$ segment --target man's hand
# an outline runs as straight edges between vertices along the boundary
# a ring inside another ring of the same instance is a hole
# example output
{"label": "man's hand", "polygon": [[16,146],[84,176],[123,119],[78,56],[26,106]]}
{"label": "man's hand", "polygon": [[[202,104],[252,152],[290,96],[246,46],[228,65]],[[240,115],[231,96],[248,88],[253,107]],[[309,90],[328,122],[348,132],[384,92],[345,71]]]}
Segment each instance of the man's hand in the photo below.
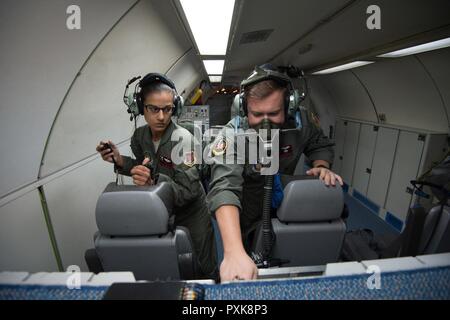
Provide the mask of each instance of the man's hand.
{"label": "man's hand", "polygon": [[249,280],[257,278],[258,271],[255,264],[245,251],[242,241],[239,218],[239,211],[238,207],[231,205],[223,205],[216,210],[216,217],[223,243],[224,254],[224,258],[220,266],[220,276],[221,282],[237,280]]}
{"label": "man's hand", "polygon": [[[123,160],[115,144],[110,140],[106,141],[102,141],[97,145],[96,150],[101,156],[103,160],[108,162],[113,163],[113,157],[116,162],[117,166],[122,167],[123,165]],[[111,148],[105,147],[109,144]]]}
{"label": "man's hand", "polygon": [[225,253],[224,258],[220,266],[220,276],[221,282],[227,281],[240,280],[250,280],[257,279],[258,270],[255,264],[251,258],[244,252]]}
{"label": "man's hand", "polygon": [[309,175],[319,176],[320,179],[324,181],[326,186],[330,186],[330,184],[335,187],[337,181],[339,182],[341,186],[343,185],[343,181],[341,177],[333,172],[329,169],[323,167],[319,167],[317,168],[313,168],[307,171],[306,174]]}
{"label": "man's hand", "polygon": [[149,158],[145,158],[142,164],[134,167],[131,169],[131,173],[133,181],[134,184],[140,186],[148,185],[152,185],[154,183],[151,179],[151,172],[149,168],[145,166],[150,160]]}

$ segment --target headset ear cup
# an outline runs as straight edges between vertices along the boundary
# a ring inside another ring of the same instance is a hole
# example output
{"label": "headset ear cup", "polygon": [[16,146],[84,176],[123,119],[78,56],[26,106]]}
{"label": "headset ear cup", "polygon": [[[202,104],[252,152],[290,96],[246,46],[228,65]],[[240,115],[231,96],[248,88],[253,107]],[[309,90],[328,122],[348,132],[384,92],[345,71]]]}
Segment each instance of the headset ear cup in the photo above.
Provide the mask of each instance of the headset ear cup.
{"label": "headset ear cup", "polygon": [[290,91],[286,91],[284,105],[285,110],[285,114],[286,116],[289,112],[291,99],[291,93]]}
{"label": "headset ear cup", "polygon": [[239,100],[240,104],[239,111],[240,113],[243,112],[243,115],[244,117],[248,115],[247,104],[246,100],[243,93],[239,95],[241,96],[240,97]]}
{"label": "headset ear cup", "polygon": [[136,94],[136,102],[139,112],[140,115],[144,115],[144,107],[142,99],[140,92],[139,92],[137,93]]}
{"label": "headset ear cup", "polygon": [[300,102],[300,97],[298,91],[299,90],[292,90],[290,96],[289,107],[288,111],[290,116],[295,117],[295,115],[296,111],[299,106]]}
{"label": "headset ear cup", "polygon": [[182,112],[183,106],[183,98],[181,96],[177,95],[176,94],[174,101],[174,109],[172,115],[177,116]]}
{"label": "headset ear cup", "polygon": [[179,97],[177,96],[174,97],[173,105],[174,107],[172,112],[172,116],[174,115],[176,116],[178,112],[179,108]]}

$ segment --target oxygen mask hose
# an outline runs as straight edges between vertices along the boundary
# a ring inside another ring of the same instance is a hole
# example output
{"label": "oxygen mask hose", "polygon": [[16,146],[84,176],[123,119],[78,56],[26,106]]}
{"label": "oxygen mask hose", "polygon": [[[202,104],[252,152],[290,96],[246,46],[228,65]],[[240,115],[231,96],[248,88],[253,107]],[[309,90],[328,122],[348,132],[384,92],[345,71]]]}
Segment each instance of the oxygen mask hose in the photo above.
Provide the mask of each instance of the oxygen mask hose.
{"label": "oxygen mask hose", "polygon": [[[263,198],[262,227],[263,245],[263,259],[265,263],[269,261],[273,243],[273,234],[271,222],[271,214],[272,192],[274,176],[272,175],[266,175],[265,178]],[[261,129],[267,129],[267,137],[262,145],[268,146],[268,150],[265,151],[269,158],[271,155],[270,144],[271,146],[271,123],[266,117],[261,124]],[[271,165],[270,164],[263,164],[265,165]]]}

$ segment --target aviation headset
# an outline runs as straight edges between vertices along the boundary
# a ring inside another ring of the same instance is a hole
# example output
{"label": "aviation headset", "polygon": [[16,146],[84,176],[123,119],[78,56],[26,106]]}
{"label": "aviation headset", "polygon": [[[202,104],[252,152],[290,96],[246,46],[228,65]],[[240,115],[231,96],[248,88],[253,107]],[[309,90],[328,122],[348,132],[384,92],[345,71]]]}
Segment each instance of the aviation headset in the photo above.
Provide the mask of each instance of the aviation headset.
{"label": "aviation headset", "polygon": [[288,117],[295,117],[296,110],[299,106],[301,99],[299,92],[294,87],[290,77],[280,72],[276,71],[265,65],[255,68],[254,72],[246,79],[242,81],[240,87],[240,91],[238,101],[240,113],[244,116],[248,116],[248,111],[247,102],[245,96],[245,90],[250,86],[262,81],[269,80],[273,80],[278,83],[287,88],[284,98],[284,105],[285,115]]}
{"label": "aviation headset", "polygon": [[183,105],[183,98],[178,94],[175,86],[173,82],[168,78],[164,75],[159,73],[148,73],[143,79],[138,82],[135,86],[134,92],[129,95],[127,94],[130,84],[141,78],[139,77],[135,77],[128,81],[127,85],[125,89],[124,98],[124,103],[128,106],[128,111],[131,115],[130,120],[135,119],[140,115],[144,115],[144,103],[145,97],[143,97],[143,88],[144,88],[154,83],[161,83],[165,84],[174,90],[174,97],[173,102],[174,108],[171,115],[178,115],[179,112],[181,112]]}

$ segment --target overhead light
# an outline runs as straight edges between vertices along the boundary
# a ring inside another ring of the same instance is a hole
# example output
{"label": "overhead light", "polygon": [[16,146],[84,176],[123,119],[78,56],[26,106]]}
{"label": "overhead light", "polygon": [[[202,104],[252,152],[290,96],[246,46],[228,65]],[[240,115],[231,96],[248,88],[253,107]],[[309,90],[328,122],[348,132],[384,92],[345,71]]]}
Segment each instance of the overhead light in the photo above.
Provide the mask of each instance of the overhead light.
{"label": "overhead light", "polygon": [[406,56],[434,50],[442,48],[449,47],[450,45],[450,38],[447,38],[439,40],[419,45],[407,48],[406,48],[377,56],[379,57],[384,58],[394,58]]}
{"label": "overhead light", "polygon": [[223,73],[224,64],[224,60],[203,60],[203,61],[207,74],[212,75],[219,75]]}
{"label": "overhead light", "polygon": [[356,61],[349,63],[338,66],[331,68],[322,70],[312,73],[314,75],[328,74],[337,72],[362,66],[373,63],[373,61]]}
{"label": "overhead light", "polygon": [[222,76],[209,76],[209,79],[211,83],[220,82],[221,82],[222,78]]}
{"label": "overhead light", "polygon": [[180,2],[188,22],[198,48],[201,55],[225,55],[227,47],[233,13],[235,0],[180,0]]}

